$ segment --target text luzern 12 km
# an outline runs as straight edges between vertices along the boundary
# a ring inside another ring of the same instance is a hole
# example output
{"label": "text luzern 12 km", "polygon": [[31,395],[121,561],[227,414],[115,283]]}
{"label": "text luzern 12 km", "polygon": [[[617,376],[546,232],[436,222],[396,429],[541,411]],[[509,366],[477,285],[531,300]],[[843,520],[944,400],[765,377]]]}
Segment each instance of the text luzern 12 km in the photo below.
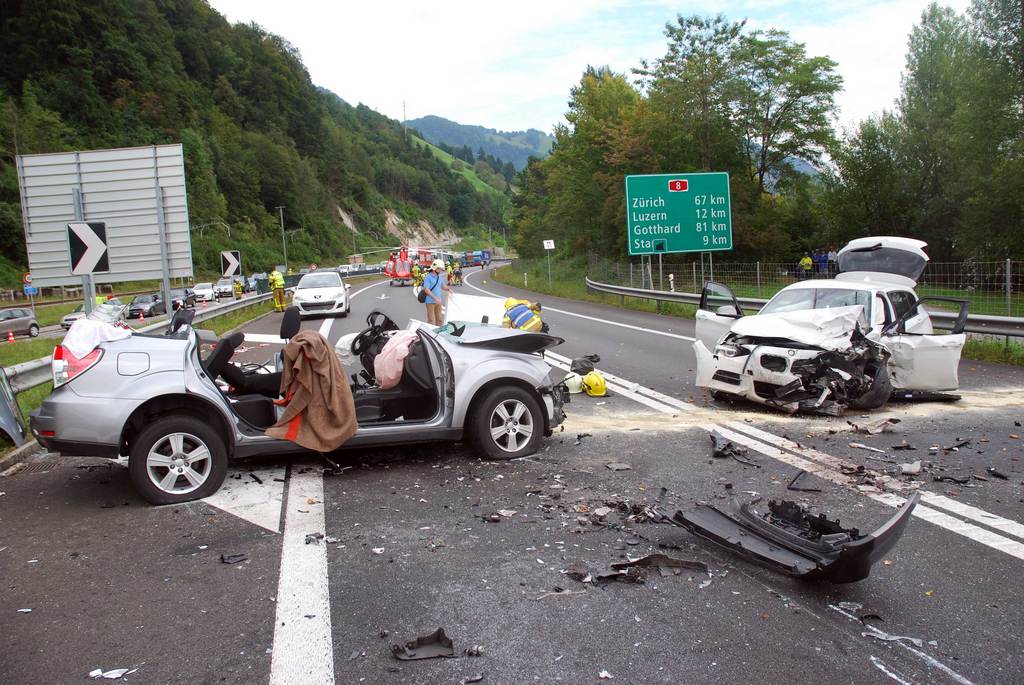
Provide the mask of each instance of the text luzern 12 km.
{"label": "text luzern 12 km", "polygon": [[732,250],[731,216],[728,173],[723,172],[712,173],[636,175],[626,177],[627,236],[630,255],[638,255],[704,251]]}

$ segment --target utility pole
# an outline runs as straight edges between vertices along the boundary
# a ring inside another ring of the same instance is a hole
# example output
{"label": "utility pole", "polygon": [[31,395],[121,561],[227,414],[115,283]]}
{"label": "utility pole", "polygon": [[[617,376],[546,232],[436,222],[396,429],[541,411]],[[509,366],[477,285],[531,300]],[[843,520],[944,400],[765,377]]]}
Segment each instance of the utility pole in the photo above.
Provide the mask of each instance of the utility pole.
{"label": "utility pole", "polygon": [[278,206],[280,221],[280,226],[283,250],[285,272],[287,275],[288,269],[288,264],[287,249],[284,225],[283,212],[285,206]]}

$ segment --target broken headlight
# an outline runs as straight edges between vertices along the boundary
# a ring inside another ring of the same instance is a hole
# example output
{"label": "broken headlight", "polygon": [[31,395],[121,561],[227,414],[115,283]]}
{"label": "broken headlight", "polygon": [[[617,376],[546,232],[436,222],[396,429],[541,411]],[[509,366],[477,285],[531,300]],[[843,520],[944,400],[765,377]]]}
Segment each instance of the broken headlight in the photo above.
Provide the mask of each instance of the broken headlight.
{"label": "broken headlight", "polygon": [[744,356],[749,354],[749,350],[740,346],[727,343],[721,343],[715,347],[715,355],[725,357],[735,357]]}

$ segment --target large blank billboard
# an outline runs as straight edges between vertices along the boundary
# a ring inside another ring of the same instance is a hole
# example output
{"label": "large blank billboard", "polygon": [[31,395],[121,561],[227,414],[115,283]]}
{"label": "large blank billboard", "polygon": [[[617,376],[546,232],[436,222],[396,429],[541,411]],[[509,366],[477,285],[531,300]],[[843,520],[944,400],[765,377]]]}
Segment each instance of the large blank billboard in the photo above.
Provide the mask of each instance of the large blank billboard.
{"label": "large blank billboard", "polygon": [[[159,238],[157,192],[162,199],[169,272],[170,277],[191,277],[193,273],[183,153],[181,144],[144,147],[18,156],[17,164],[29,264],[35,286],[81,285],[81,277],[72,275],[66,225],[76,220],[105,222],[110,272],[92,276],[97,283],[158,279],[162,276],[161,253]],[[74,189],[80,189],[84,216],[75,217]]]}

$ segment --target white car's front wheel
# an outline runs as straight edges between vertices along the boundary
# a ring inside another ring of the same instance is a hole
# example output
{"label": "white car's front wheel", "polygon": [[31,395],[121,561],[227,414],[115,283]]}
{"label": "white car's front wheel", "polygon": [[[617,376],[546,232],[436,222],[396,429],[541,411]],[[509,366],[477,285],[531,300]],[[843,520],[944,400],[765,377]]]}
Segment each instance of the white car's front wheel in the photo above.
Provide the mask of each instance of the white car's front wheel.
{"label": "white car's front wheel", "polygon": [[496,387],[488,392],[479,404],[468,429],[475,445],[484,452],[487,458],[501,460],[513,459],[531,454],[537,450],[544,430],[544,420],[541,407],[535,398],[524,389],[512,385]]}
{"label": "white car's front wheel", "polygon": [[217,491],[225,479],[227,466],[226,448],[220,436],[207,424],[192,416],[177,414],[158,419],[141,433],[134,442],[129,459],[129,474],[134,486],[142,497],[153,504],[172,504],[204,498]]}

